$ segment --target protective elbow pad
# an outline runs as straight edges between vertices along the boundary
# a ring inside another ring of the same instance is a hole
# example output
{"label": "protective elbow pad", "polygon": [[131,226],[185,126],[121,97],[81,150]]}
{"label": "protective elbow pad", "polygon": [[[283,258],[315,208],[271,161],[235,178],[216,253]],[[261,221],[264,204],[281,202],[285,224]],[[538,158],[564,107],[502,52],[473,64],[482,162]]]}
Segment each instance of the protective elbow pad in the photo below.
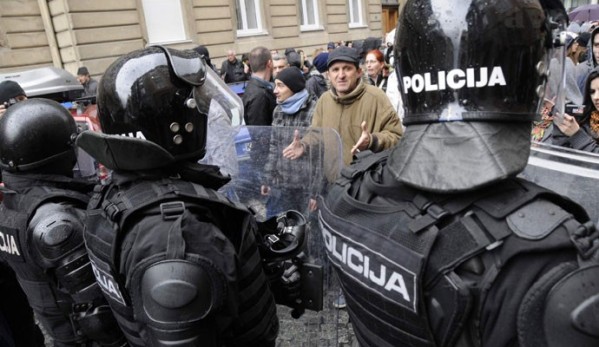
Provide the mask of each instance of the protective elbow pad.
{"label": "protective elbow pad", "polygon": [[[160,345],[176,346],[188,345],[192,341],[199,340],[209,340],[211,335],[216,333],[209,328],[203,329],[198,323],[212,312],[219,309],[226,294],[226,288],[223,278],[208,264],[193,263],[185,260],[166,260],[152,265],[146,269],[141,278],[141,299],[143,307],[142,313],[153,336],[153,340],[158,341]],[[206,341],[207,346],[212,345]]]}
{"label": "protective elbow pad", "polygon": [[582,268],[578,268],[575,263],[567,263],[556,267],[540,278],[526,294],[519,311],[517,324],[520,346],[546,346],[550,347],[567,346],[587,347],[599,346],[599,288],[595,284],[599,276],[599,265]]}
{"label": "protective elbow pad", "polygon": [[62,211],[56,211],[41,219],[33,226],[32,235],[32,241],[35,248],[35,255],[44,266],[48,268],[55,267],[68,254],[77,249],[84,249],[83,236],[82,237],[83,226],[80,220],[75,216],[69,213]]}
{"label": "protective elbow pad", "polygon": [[589,267],[581,268],[567,275],[552,288],[547,298],[547,306],[544,317],[544,327],[549,347],[564,346],[573,346],[584,347],[599,346],[599,288],[597,284],[599,277],[599,264]]}

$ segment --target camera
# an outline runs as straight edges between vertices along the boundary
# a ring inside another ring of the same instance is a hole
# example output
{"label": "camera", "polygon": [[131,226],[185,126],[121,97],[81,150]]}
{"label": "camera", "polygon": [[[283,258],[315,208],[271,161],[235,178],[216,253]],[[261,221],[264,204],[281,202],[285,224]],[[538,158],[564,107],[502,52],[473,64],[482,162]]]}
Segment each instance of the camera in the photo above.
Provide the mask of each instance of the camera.
{"label": "camera", "polygon": [[582,115],[584,111],[584,106],[582,105],[571,104],[567,104],[566,103],[564,112],[573,116],[578,115]]}
{"label": "camera", "polygon": [[15,98],[11,98],[6,102],[4,103],[4,107],[7,109],[11,106],[17,103],[19,101]]}
{"label": "camera", "polygon": [[584,110],[584,105],[568,104],[567,103],[564,107],[564,112],[574,117],[578,120],[583,116]]}

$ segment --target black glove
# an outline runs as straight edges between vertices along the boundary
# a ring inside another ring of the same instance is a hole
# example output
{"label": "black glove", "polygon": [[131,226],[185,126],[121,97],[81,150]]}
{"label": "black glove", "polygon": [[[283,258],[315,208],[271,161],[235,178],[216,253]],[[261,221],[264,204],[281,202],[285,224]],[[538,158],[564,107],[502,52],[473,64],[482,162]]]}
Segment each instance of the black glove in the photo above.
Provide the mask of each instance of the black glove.
{"label": "black glove", "polygon": [[258,230],[262,240],[259,245],[260,252],[263,259],[269,263],[276,263],[295,258],[305,248],[306,219],[300,212],[293,210],[289,210],[264,222],[258,224]]}

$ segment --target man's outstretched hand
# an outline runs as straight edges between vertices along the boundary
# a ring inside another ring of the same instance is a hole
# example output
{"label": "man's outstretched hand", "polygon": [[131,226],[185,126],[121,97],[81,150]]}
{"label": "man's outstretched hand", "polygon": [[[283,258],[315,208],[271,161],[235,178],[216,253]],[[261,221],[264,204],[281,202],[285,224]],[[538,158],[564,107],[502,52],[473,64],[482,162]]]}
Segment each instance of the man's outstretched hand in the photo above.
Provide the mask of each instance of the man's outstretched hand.
{"label": "man's outstretched hand", "polygon": [[294,138],[291,144],[284,149],[282,153],[283,153],[283,157],[291,160],[295,160],[301,157],[304,153],[305,149],[303,144],[301,143],[299,134],[299,130],[295,130],[294,134]]}
{"label": "man's outstretched hand", "polygon": [[371,143],[372,137],[372,136],[368,131],[366,125],[366,121],[361,122],[362,133],[359,139],[356,144],[352,147],[351,152],[352,156],[353,155],[357,152],[363,151],[369,148]]}

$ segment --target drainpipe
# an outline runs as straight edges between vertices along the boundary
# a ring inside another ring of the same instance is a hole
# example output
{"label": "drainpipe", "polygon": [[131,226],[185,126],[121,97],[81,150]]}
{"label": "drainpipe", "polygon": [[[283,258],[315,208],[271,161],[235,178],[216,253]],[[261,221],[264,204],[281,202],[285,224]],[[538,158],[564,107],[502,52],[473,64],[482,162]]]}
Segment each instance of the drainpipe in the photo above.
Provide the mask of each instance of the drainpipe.
{"label": "drainpipe", "polygon": [[63,68],[63,66],[55,35],[53,23],[48,4],[46,0],[38,0],[38,5],[40,9],[46,35],[48,41],[53,63],[54,67]]}

